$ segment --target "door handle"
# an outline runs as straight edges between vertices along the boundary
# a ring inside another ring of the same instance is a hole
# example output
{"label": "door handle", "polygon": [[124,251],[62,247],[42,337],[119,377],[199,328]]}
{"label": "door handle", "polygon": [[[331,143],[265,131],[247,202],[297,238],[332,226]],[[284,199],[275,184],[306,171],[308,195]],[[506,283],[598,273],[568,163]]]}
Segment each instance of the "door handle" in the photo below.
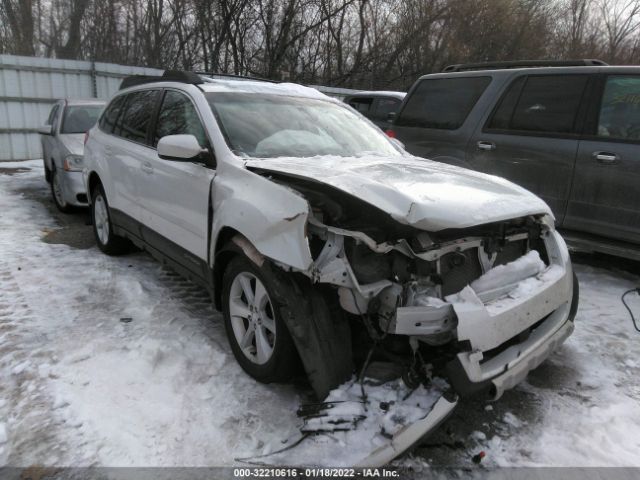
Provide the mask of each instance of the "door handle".
{"label": "door handle", "polygon": [[598,162],[602,164],[613,164],[617,163],[621,159],[617,154],[608,152],[597,151],[592,154]]}
{"label": "door handle", "polygon": [[477,144],[477,148],[481,150],[490,151],[494,150],[496,149],[496,145],[494,143],[485,141],[478,141]]}
{"label": "door handle", "polygon": [[144,162],[141,167],[141,170],[146,173],[148,174],[152,174],[154,170],[153,167],[150,162]]}
{"label": "door handle", "polygon": [[110,146],[105,146],[104,151],[105,155],[107,156],[111,156],[112,154],[112,150]]}

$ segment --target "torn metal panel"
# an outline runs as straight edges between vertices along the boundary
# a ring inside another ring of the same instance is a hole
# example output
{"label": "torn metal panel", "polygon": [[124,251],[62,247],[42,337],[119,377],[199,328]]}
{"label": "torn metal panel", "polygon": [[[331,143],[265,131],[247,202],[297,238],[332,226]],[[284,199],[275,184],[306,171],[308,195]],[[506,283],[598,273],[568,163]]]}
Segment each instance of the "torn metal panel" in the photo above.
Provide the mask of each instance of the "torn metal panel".
{"label": "torn metal panel", "polygon": [[227,165],[224,175],[216,175],[213,187],[213,201],[214,213],[212,227],[211,258],[215,258],[215,250],[219,233],[225,227],[230,227],[244,235],[247,239],[263,256],[302,271],[308,270],[313,263],[307,242],[306,227],[308,212],[308,203],[300,194],[244,169],[240,166]]}

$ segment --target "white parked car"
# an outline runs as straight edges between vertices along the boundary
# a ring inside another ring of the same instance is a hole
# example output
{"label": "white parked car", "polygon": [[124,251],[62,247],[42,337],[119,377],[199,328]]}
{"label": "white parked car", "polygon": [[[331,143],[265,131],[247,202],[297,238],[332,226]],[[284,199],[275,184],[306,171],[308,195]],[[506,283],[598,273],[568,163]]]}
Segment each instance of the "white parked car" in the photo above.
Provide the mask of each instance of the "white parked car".
{"label": "white parked car", "polygon": [[163,77],[128,79],[106,108],[86,143],[84,175],[98,247],[109,255],[125,251],[129,240],[209,289],[223,315],[233,354],[246,372],[261,382],[286,381],[303,369],[319,398],[369,364],[388,365],[409,381],[427,382],[431,374],[447,377],[458,394],[486,391],[497,397],[520,381],[572,333],[579,292],[565,243],[554,228],[554,220],[548,206],[533,194],[503,179],[413,157],[353,109],[310,88],[297,85],[235,80],[214,80],[183,72],[167,72]]}
{"label": "white parked car", "polygon": [[77,100],[60,100],[55,103],[44,126],[40,127],[41,140],[46,181],[50,183],[53,200],[58,209],[63,212],[67,212],[74,206],[87,206],[87,196],[82,177],[84,141],[85,132],[94,126],[104,106],[105,102],[93,99],[89,100]]}

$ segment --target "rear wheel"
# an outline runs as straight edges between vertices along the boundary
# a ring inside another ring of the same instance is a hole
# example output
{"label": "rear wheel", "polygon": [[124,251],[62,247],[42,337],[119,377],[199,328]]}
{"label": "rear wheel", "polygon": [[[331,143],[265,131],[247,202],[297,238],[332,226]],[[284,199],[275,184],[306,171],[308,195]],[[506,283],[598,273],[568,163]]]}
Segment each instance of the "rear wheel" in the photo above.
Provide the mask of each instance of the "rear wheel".
{"label": "rear wheel", "polygon": [[128,250],[129,244],[125,238],[118,236],[114,233],[113,227],[110,216],[109,207],[103,187],[99,183],[94,189],[92,193],[91,214],[95,239],[97,244],[101,251],[109,255],[118,255],[124,253]]}
{"label": "rear wheel", "polygon": [[54,166],[51,172],[51,182],[50,184],[52,196],[54,203],[60,212],[68,213],[72,210],[72,206],[65,200],[63,190],[62,184],[62,180],[57,170]]}
{"label": "rear wheel", "polygon": [[226,331],[232,350],[237,361],[246,372],[260,382],[267,383],[291,380],[297,369],[299,361],[295,347],[281,316],[281,307],[273,291],[275,283],[266,269],[260,268],[243,256],[238,255],[229,263],[223,277],[222,305]]}

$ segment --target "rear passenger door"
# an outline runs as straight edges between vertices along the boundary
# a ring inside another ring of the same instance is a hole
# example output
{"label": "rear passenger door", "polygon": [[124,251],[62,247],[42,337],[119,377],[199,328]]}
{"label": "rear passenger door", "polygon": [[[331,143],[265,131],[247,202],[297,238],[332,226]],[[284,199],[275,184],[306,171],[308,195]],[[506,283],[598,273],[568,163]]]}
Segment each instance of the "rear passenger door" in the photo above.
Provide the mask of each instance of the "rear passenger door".
{"label": "rear passenger door", "polygon": [[467,160],[471,168],[506,178],[520,185],[541,197],[554,212],[558,223],[562,223],[571,189],[572,178],[582,120],[584,116],[584,105],[583,100],[590,77],[584,74],[521,75],[511,82],[495,109],[489,112],[485,121],[481,122],[468,145]]}
{"label": "rear passenger door", "polygon": [[115,222],[139,236],[136,223],[130,220],[143,221],[140,210],[138,185],[141,177],[141,168],[145,161],[155,153],[150,146],[148,137],[159,90],[142,90],[129,93],[121,98],[116,98],[103,118],[101,128],[112,135],[111,139],[105,147],[105,155],[108,159],[109,170],[111,177],[110,185],[114,192],[106,192],[111,209],[115,210]]}
{"label": "rear passenger door", "polygon": [[578,150],[573,188],[564,225],[568,229],[578,230],[634,243],[640,243],[640,74],[614,74],[598,76],[598,94],[592,104],[593,108]]}
{"label": "rear passenger door", "polygon": [[159,249],[166,252],[185,267],[191,270],[197,270],[208,257],[209,202],[211,185],[215,172],[213,155],[207,156],[194,160],[164,160],[159,157],[155,148],[159,140],[164,136],[181,134],[193,134],[202,147],[212,152],[211,145],[202,121],[194,103],[186,93],[178,90],[166,89],[158,113],[152,138],[153,154],[144,165],[140,185],[140,193],[144,222],[151,230],[144,233],[146,242]]}

